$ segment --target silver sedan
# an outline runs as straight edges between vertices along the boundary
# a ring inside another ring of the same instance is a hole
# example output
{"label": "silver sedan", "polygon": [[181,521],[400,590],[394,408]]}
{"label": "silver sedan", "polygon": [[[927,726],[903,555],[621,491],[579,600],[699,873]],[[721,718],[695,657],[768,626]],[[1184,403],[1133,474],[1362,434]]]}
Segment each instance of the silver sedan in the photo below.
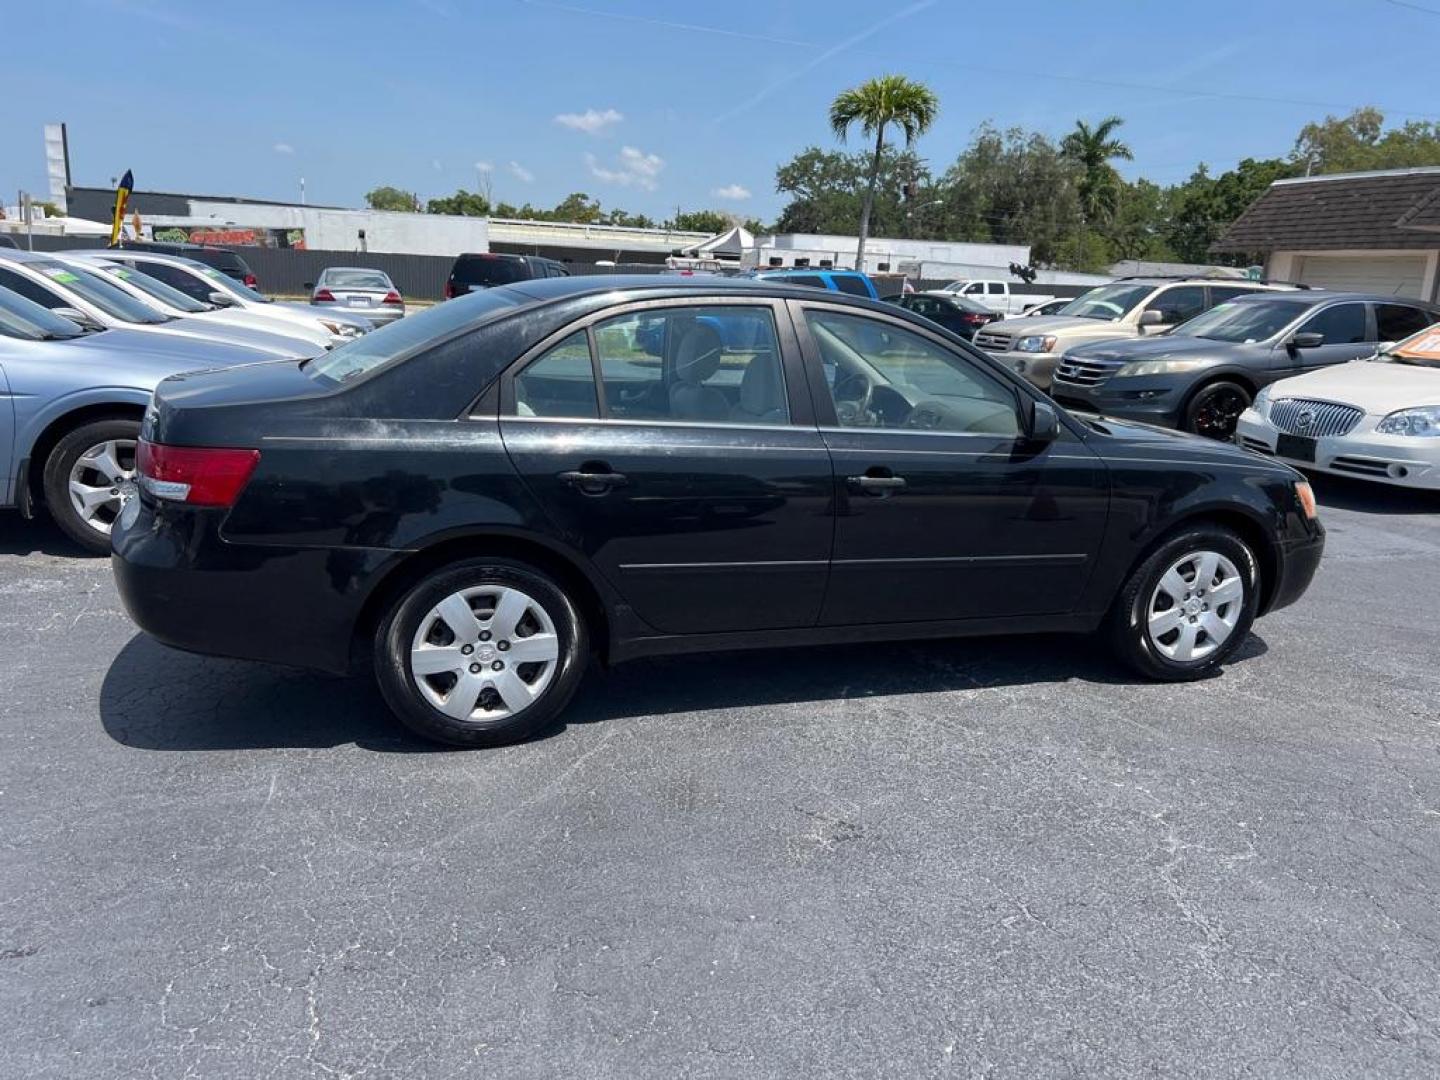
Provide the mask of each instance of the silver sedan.
{"label": "silver sedan", "polygon": [[331,267],[324,269],[312,287],[310,304],[321,307],[338,307],[369,320],[377,326],[388,324],[404,316],[405,306],[403,298],[389,277],[382,271],[368,268]]}

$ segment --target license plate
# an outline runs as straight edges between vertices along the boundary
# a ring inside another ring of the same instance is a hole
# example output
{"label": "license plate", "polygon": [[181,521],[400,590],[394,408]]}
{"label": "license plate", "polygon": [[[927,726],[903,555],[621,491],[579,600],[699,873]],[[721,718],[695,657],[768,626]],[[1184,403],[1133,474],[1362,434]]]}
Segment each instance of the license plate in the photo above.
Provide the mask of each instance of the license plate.
{"label": "license plate", "polygon": [[1277,438],[1276,453],[1280,457],[1308,462],[1315,462],[1316,440],[1310,437],[1280,433]]}
{"label": "license plate", "polygon": [[352,296],[349,300],[350,305],[355,306],[370,306],[372,301],[370,297],[366,296]]}

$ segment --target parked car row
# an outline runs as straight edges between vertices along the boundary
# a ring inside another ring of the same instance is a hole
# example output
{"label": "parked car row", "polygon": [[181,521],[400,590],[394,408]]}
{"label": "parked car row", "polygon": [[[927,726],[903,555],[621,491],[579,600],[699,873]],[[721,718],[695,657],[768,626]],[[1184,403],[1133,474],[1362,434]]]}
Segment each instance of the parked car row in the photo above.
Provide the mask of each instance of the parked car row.
{"label": "parked car row", "polygon": [[349,313],[316,311],[311,305],[275,303],[208,263],[140,247],[46,254],[0,248],[0,470],[0,507],[17,506],[27,516],[44,507],[65,532],[90,551],[109,551],[110,532],[133,480],[140,421],[159,380],[184,372],[278,360],[294,365],[370,332],[372,322]]}

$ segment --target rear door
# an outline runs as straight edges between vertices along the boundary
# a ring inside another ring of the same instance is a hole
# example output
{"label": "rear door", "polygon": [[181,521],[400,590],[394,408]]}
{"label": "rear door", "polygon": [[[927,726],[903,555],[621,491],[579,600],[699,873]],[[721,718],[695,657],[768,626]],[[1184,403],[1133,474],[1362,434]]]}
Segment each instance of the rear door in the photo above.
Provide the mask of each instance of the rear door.
{"label": "rear door", "polygon": [[1032,446],[1021,438],[1020,408],[1031,398],[961,348],[894,318],[795,300],[794,307],[822,433],[835,461],[837,502],[832,570],[821,622],[826,625],[918,622],[1069,613],[1076,607],[1099,549],[1109,507],[1108,473],[1100,459],[1063,425],[1056,441]]}
{"label": "rear door", "polygon": [[512,460],[563,537],[586,554],[646,623],[669,634],[809,627],[816,623],[823,595],[833,532],[833,482],[829,454],[816,428],[792,327],[782,302],[763,299],[709,298],[635,303],[586,318],[543,341],[507,373],[501,384],[501,430]]}

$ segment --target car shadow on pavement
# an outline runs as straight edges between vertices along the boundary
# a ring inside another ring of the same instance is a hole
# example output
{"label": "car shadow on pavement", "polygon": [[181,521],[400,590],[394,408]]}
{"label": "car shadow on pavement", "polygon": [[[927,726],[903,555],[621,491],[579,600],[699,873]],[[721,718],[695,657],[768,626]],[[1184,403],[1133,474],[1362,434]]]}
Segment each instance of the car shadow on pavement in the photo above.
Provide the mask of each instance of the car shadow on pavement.
{"label": "car shadow on pavement", "polygon": [[[646,659],[589,674],[559,724],[536,736],[549,739],[569,726],[638,717],[852,699],[873,700],[893,696],[1072,682],[1123,685],[1139,682],[1094,637],[1043,635],[771,650]],[[201,657],[168,649],[142,634],[126,643],[106,674],[100,697],[101,720],[109,736],[128,747],[163,751],[197,751],[332,747],[349,744],[377,752],[445,752],[407,732],[392,716],[368,676],[344,678],[244,662]],[[1233,661],[1243,663],[1268,651],[1262,638],[1252,633]]]}
{"label": "car shadow on pavement", "polygon": [[1440,492],[1402,488],[1356,479],[1311,473],[1307,475],[1313,487],[1321,509],[1330,508],[1380,515],[1425,515],[1440,512]]}
{"label": "car shadow on pavement", "polygon": [[43,513],[33,520],[26,520],[19,511],[7,510],[0,513],[0,556],[42,554],[54,556],[96,559],[101,557],[87,551],[70,539]]}

